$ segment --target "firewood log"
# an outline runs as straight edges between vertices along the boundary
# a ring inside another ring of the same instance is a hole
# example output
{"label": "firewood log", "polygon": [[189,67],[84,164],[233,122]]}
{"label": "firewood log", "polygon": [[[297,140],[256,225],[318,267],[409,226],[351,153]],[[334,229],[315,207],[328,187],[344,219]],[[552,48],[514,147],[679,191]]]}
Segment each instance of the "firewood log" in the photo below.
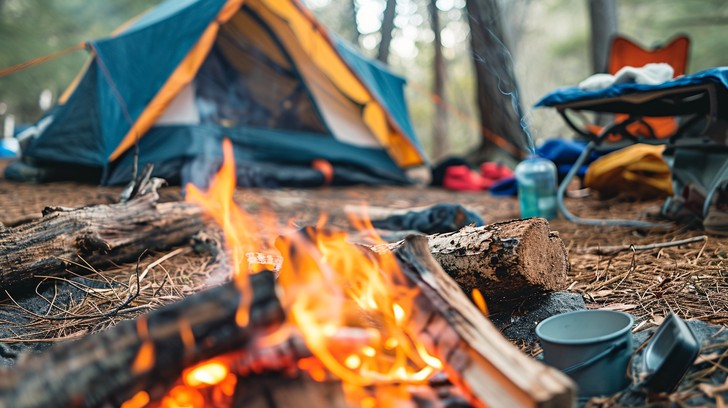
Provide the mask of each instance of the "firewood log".
{"label": "firewood log", "polygon": [[398,246],[396,253],[403,272],[422,291],[416,298],[409,324],[413,332],[435,356],[445,363],[445,371],[453,382],[469,392],[474,400],[490,407],[570,407],[574,401],[574,384],[566,375],[527,356],[505,339],[498,331],[469,300],[455,282],[440,266],[430,253],[427,238],[413,235]]}
{"label": "firewood log", "polygon": [[[477,288],[483,295],[491,310],[496,311],[509,304],[542,292],[551,292],[564,289],[570,265],[565,247],[557,232],[550,230],[548,222],[541,218],[530,218],[491,224],[480,227],[466,227],[458,231],[450,233],[428,235],[428,245],[431,253],[442,267],[468,295]],[[249,262],[267,264],[274,268],[279,267],[281,260],[270,254],[250,253],[248,256]],[[210,252],[224,256],[222,241],[219,237],[208,242]],[[389,244],[373,246],[374,251],[386,251],[395,250],[402,245],[404,241]],[[367,239],[359,236],[357,241]]]}
{"label": "firewood log", "polygon": [[[143,389],[154,399],[160,397],[179,376],[184,368],[203,360],[232,351],[246,350],[255,336],[273,331],[284,317],[276,296],[271,273],[252,275],[254,295],[249,326],[239,327],[235,322],[235,315],[240,303],[240,294],[231,282],[157,310],[135,321],[124,322],[109,330],[75,342],[63,343],[38,356],[28,356],[20,360],[16,368],[0,370],[0,407],[78,406],[91,407],[107,404],[117,405]],[[565,376],[527,357],[506,341],[472,304],[433,258],[424,239],[415,237],[404,242],[396,251],[406,276],[420,289],[409,325],[433,355],[445,362],[445,370],[456,385],[467,391],[476,405],[501,406],[569,406],[573,397],[573,385]],[[298,384],[304,395],[312,395],[309,386]],[[333,385],[332,401],[339,401],[337,386]],[[295,355],[306,355],[294,348]]]}
{"label": "firewood log", "polygon": [[344,395],[341,382],[336,380],[317,382],[304,375],[288,377],[275,373],[243,378],[238,382],[232,407],[259,408],[307,408],[320,407],[343,408],[349,407]]}
{"label": "firewood log", "polygon": [[0,370],[0,408],[46,407],[98,407],[107,404],[118,406],[139,391],[144,390],[154,398],[159,397],[178,379],[184,368],[201,361],[230,351],[243,349],[254,336],[275,330],[285,318],[276,294],[273,273],[265,271],[250,277],[254,293],[248,326],[240,327],[236,322],[235,316],[241,302],[241,293],[232,282],[201,292],[141,316],[135,321],[124,321],[110,329],[73,342],[61,343],[38,355],[25,355],[18,361],[17,366]]}
{"label": "firewood log", "polygon": [[[0,229],[0,289],[17,283],[30,280],[38,276],[61,276],[75,264],[86,265],[101,268],[115,264],[136,261],[145,250],[160,250],[184,243],[204,227],[201,208],[182,202],[159,203],[156,188],[159,184],[158,179],[152,179],[152,185],[140,191],[139,195],[126,202],[108,205],[96,205],[76,209],[56,208],[45,208],[42,218],[15,227]],[[75,273],[89,272],[84,268],[76,268]]]}
{"label": "firewood log", "polygon": [[[467,227],[455,232],[427,236],[429,250],[448,275],[452,277],[465,292],[469,294],[477,287],[489,304],[496,305],[500,302],[507,302],[526,297],[538,292],[548,292],[563,289],[566,284],[566,275],[570,267],[565,247],[557,233],[549,229],[549,224],[545,219],[531,218],[491,224],[481,227]],[[388,249],[395,249],[401,246],[404,241],[388,245]]]}

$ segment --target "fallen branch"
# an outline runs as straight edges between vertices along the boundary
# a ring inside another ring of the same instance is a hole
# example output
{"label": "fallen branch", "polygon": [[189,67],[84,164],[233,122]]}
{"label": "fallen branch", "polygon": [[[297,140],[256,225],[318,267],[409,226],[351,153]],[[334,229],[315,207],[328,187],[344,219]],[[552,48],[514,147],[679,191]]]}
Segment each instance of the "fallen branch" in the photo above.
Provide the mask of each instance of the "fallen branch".
{"label": "fallen branch", "polygon": [[632,244],[628,245],[606,246],[595,246],[579,249],[579,252],[584,254],[605,255],[614,255],[621,252],[628,251],[640,251],[664,248],[678,246],[707,240],[708,236],[703,235],[680,240],[642,245],[634,245]]}
{"label": "fallen branch", "polygon": [[205,226],[200,207],[182,202],[159,203],[156,189],[160,184],[160,179],[150,179],[149,184],[139,189],[139,194],[127,202],[108,205],[97,205],[75,209],[55,208],[45,208],[42,218],[11,228],[0,229],[0,288],[6,288],[14,284],[31,280],[37,277],[64,276],[68,268],[77,273],[89,273],[89,269],[77,268],[76,264],[87,264],[99,269],[116,264],[136,261],[145,250],[153,251],[165,249],[184,243]]}
{"label": "fallen branch", "polygon": [[160,397],[179,377],[183,369],[198,362],[231,351],[244,349],[255,336],[268,332],[282,323],[284,315],[276,295],[274,277],[269,271],[250,276],[254,294],[250,312],[250,323],[244,327],[237,325],[235,316],[242,300],[240,292],[232,282],[190,296],[181,301],[157,309],[132,321],[123,321],[109,330],[85,337],[77,341],[60,343],[40,355],[26,355],[20,358],[15,367],[0,370],[0,408],[21,408],[59,406],[79,407],[118,406],[139,391],[144,390],[154,398]]}

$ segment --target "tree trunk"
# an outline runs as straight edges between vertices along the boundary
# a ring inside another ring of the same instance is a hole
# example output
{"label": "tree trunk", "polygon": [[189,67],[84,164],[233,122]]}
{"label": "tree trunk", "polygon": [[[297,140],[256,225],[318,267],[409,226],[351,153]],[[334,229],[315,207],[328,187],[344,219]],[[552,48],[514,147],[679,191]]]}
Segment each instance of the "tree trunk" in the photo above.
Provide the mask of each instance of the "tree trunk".
{"label": "tree trunk", "polygon": [[[477,83],[477,102],[484,136],[479,147],[468,156],[471,161],[478,162],[489,160],[498,160],[505,153],[508,157],[517,159],[522,156],[522,152],[529,148],[521,121],[523,117],[519,95],[518,86],[513,68],[511,53],[503,42],[504,32],[497,0],[467,0],[466,5],[471,35],[471,44]],[[501,153],[495,150],[501,148]]]}
{"label": "tree trunk", "polygon": [[433,93],[436,99],[435,112],[433,128],[433,148],[434,150],[433,159],[436,160],[447,155],[449,148],[447,134],[447,112],[445,108],[446,101],[445,96],[446,66],[442,51],[441,34],[441,29],[438,9],[436,5],[436,0],[431,0],[428,5],[431,22],[431,26],[434,33],[433,86]]}
{"label": "tree trunk", "polygon": [[502,41],[507,45],[514,56],[516,55],[525,31],[525,25],[529,17],[528,13],[532,0],[511,0],[499,2],[502,14],[505,41]]}
{"label": "tree trunk", "polygon": [[589,0],[589,9],[591,29],[591,53],[592,71],[595,73],[606,73],[608,69],[608,62],[612,38],[617,34],[618,27],[616,5],[616,0]]}
{"label": "tree trunk", "polygon": [[[0,229],[0,288],[6,288],[11,285],[33,279],[39,276],[62,276],[76,264],[86,264],[99,268],[120,263],[136,261],[144,251],[160,250],[184,243],[205,226],[200,207],[182,202],[157,203],[158,197],[156,189],[152,189],[125,203],[84,207],[76,209],[56,208],[45,208],[42,218],[16,227]],[[88,273],[86,268],[78,268],[75,272]]]}
{"label": "tree trunk", "polygon": [[232,282],[201,292],[132,320],[124,321],[110,329],[73,342],[61,343],[42,354],[24,356],[15,367],[0,370],[0,407],[11,408],[50,407],[79,407],[118,406],[143,389],[154,399],[161,397],[180,376],[183,369],[203,360],[235,350],[243,350],[254,335],[268,332],[284,321],[284,315],[276,295],[274,275],[268,271],[251,276],[251,283],[254,293],[248,326],[242,327],[236,323],[236,314],[242,301],[241,292]]}
{"label": "tree trunk", "polygon": [[360,33],[358,29],[356,0],[351,0],[348,2],[349,6],[348,7],[351,18],[352,25],[351,36],[351,41],[354,46],[358,48],[359,46]]}
{"label": "tree trunk", "polygon": [[394,20],[396,16],[396,0],[387,0],[381,27],[381,39],[378,51],[377,59],[386,64],[388,60],[390,44],[391,43],[394,26]]}
{"label": "tree trunk", "polygon": [[[591,31],[591,64],[593,73],[607,73],[611,48],[611,41],[617,33],[618,27],[616,5],[616,0],[589,0],[589,8]],[[605,125],[611,122],[613,115],[602,113],[596,113],[594,116],[594,123],[598,125]]]}

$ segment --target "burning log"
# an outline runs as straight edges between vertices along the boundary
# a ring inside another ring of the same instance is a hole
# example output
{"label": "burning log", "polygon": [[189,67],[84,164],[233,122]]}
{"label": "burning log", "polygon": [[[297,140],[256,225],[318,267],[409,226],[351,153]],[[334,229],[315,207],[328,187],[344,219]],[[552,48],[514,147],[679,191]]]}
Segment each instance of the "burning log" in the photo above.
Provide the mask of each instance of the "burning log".
{"label": "burning log", "polygon": [[[491,305],[523,298],[538,292],[548,292],[561,289],[566,285],[566,275],[570,267],[565,247],[557,232],[551,231],[547,220],[539,218],[530,218],[491,224],[481,227],[467,227],[455,232],[428,236],[428,249],[440,265],[458,284],[466,293],[470,293],[477,288]],[[404,240],[387,246],[393,249],[402,247]]]}
{"label": "burning log", "polygon": [[46,407],[51,406],[94,407],[106,404],[118,406],[141,390],[159,398],[179,377],[184,368],[201,361],[230,351],[244,349],[253,337],[276,329],[285,317],[276,294],[273,273],[261,272],[250,277],[254,294],[247,326],[241,327],[236,322],[236,315],[242,301],[241,291],[232,282],[201,292],[142,316],[135,321],[125,321],[106,331],[72,342],[62,343],[39,355],[26,355],[15,368],[0,370],[0,407]]}
{"label": "burning log", "polygon": [[[548,222],[541,218],[529,218],[491,224],[481,227],[466,227],[458,231],[450,233],[427,235],[428,246],[432,255],[442,267],[468,295],[476,288],[482,293],[492,310],[500,309],[499,305],[519,300],[538,293],[562,290],[566,285],[566,278],[570,267],[566,249],[557,232],[550,230]],[[248,253],[248,262],[268,265],[278,270],[281,260],[269,254],[257,253]],[[210,252],[224,255],[222,239],[210,241]],[[404,241],[390,244],[375,246],[374,251],[395,250],[402,246]]]}
{"label": "burning log", "polygon": [[326,381],[315,381],[305,376],[298,376],[294,378],[288,378],[276,373],[246,378],[237,385],[232,407],[259,408],[278,408],[282,407],[293,408],[309,408],[318,407],[347,408],[349,405],[342,390],[341,382],[336,380]]}
{"label": "burning log", "polygon": [[197,206],[181,202],[158,203],[157,187],[161,185],[161,179],[152,179],[138,190],[139,194],[126,202],[108,205],[97,205],[75,209],[57,208],[45,208],[42,218],[13,228],[0,228],[0,289],[17,283],[27,281],[39,276],[59,276],[75,264],[86,264],[100,268],[119,263],[134,261],[146,250],[157,250],[171,247],[184,242],[204,227],[201,211]]}
{"label": "burning log", "polygon": [[431,255],[427,240],[423,237],[411,236],[398,246],[396,253],[404,273],[422,292],[417,296],[410,321],[410,327],[415,335],[420,337],[434,355],[445,362],[445,371],[454,383],[471,393],[476,401],[480,401],[489,407],[513,407],[520,406],[543,407],[561,407],[572,406],[574,399],[574,383],[562,373],[528,357],[507,341],[471,302]]}

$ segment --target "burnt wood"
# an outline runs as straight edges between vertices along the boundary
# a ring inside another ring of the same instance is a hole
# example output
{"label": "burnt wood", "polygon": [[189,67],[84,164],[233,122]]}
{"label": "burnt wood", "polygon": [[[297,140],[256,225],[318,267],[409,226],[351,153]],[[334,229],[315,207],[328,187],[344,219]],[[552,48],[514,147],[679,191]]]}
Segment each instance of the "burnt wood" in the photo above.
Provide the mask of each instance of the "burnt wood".
{"label": "burnt wood", "polygon": [[201,209],[194,205],[182,202],[159,203],[156,189],[161,183],[161,179],[151,179],[148,184],[140,189],[138,195],[123,203],[90,206],[74,209],[51,207],[45,209],[41,218],[15,227],[0,229],[0,288],[6,288],[11,285],[33,279],[39,276],[63,276],[68,268],[77,273],[89,273],[86,268],[74,268],[74,264],[90,265],[96,268],[103,268],[114,264],[136,261],[145,250],[160,250],[184,243],[204,227]]}
{"label": "burnt wood", "polygon": [[284,319],[284,314],[275,291],[275,279],[271,272],[265,271],[250,277],[254,293],[251,307],[249,324],[243,328],[236,323],[235,317],[242,300],[240,292],[232,282],[197,293],[182,300],[155,310],[132,321],[124,321],[110,329],[73,342],[61,343],[41,354],[23,356],[15,367],[0,370],[0,408],[59,407],[85,407],[118,406],[141,390],[148,392],[153,400],[162,396],[179,377],[183,369],[203,360],[232,351],[244,349],[254,337],[275,330]]}
{"label": "burnt wood", "polygon": [[309,408],[320,407],[345,408],[349,407],[343,391],[341,381],[331,380],[319,382],[313,380],[304,374],[293,377],[288,377],[275,372],[261,375],[250,376],[239,380],[237,384],[232,407],[261,408]]}

